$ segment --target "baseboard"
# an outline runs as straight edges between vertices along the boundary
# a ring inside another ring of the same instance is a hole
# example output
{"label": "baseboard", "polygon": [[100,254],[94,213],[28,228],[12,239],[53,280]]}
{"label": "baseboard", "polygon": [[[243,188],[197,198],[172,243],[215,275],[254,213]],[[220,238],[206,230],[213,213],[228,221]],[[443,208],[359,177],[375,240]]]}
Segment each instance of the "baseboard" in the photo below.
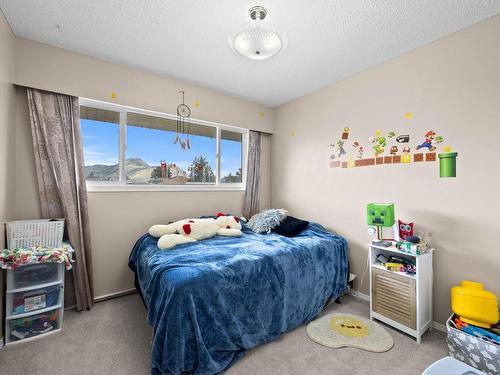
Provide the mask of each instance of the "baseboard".
{"label": "baseboard", "polygon": [[128,290],[117,292],[104,295],[95,297],[94,300],[96,303],[123,296],[136,293],[136,289],[134,288]]}
{"label": "baseboard", "polygon": [[352,296],[361,300],[369,302],[370,300],[370,296],[360,292],[356,290],[351,289],[350,293]]}
{"label": "baseboard", "polygon": [[446,325],[443,324],[435,321],[433,321],[433,328],[437,330],[438,331],[442,332],[447,333],[447,330]]}
{"label": "baseboard", "polygon": [[[370,301],[370,296],[355,290],[351,289],[350,294],[354,297],[364,301]],[[446,333],[447,332],[446,325],[443,324],[435,321],[432,322],[432,327],[438,331]]]}

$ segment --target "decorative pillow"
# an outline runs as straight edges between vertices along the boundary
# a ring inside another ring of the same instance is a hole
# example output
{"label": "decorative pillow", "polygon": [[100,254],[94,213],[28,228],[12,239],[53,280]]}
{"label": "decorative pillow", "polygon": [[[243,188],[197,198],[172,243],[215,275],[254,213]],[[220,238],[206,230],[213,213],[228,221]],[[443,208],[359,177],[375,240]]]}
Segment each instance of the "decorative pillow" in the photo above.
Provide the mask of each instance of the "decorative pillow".
{"label": "decorative pillow", "polygon": [[309,226],[309,222],[291,216],[287,216],[285,220],[279,225],[273,229],[273,232],[288,237],[294,237],[301,233],[305,229]]}
{"label": "decorative pillow", "polygon": [[283,209],[268,209],[254,215],[247,223],[246,227],[256,233],[268,233],[286,219],[288,212]]}

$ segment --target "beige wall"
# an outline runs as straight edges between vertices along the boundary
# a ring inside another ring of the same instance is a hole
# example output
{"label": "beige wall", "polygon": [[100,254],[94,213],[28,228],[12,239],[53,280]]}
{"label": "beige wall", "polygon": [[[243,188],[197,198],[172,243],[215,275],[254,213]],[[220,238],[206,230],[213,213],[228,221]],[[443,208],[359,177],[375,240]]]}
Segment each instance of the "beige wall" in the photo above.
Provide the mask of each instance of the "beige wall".
{"label": "beige wall", "polygon": [[[15,161],[12,146],[15,134],[15,92],[12,83],[14,76],[14,35],[0,10],[0,249],[3,249],[5,245],[5,231],[4,222],[12,219],[14,211],[13,197]],[[0,322],[3,318],[3,290],[4,286],[3,281],[4,276],[3,271],[0,271]],[[0,338],[3,337],[3,323],[0,332]]]}
{"label": "beige wall", "polygon": [[[500,50],[499,45],[500,15],[398,58],[277,108],[275,131],[272,140],[272,206],[284,206],[297,216],[318,221],[348,239],[353,271],[359,276],[354,288],[368,294],[368,276],[360,286],[359,281],[365,269],[368,237],[365,212],[367,202],[394,202],[398,216],[415,222],[418,227],[431,231],[436,250],[434,262],[434,318],[442,324],[449,315],[449,289],[463,279],[478,280],[500,296],[500,257],[498,247],[500,193],[500,147]],[[393,129],[420,137],[431,128],[443,134],[450,145],[458,151],[458,177],[454,179],[439,179],[437,164],[376,166],[350,169],[329,169],[330,143],[337,139],[345,125],[364,135],[360,140],[369,151],[368,139],[378,129],[385,131]],[[402,115],[413,110],[415,117],[409,123]]]}
{"label": "beige wall", "polygon": [[[193,105],[194,116],[198,118],[237,126],[271,130],[273,121],[273,110],[251,103],[166,79],[26,40],[16,38],[17,58],[22,63],[16,64],[16,83],[56,91],[110,101],[106,96],[112,90],[116,90],[120,104],[173,113],[179,100],[177,93],[178,89],[185,89],[187,93],[197,93],[190,98],[201,101],[198,110]],[[220,211],[241,214],[244,191],[208,192],[191,192],[92,192],[88,193],[93,256],[94,286],[95,296],[99,297],[133,288],[133,275],[127,268],[128,256],[134,243],[152,224],[162,223],[187,217],[213,214]],[[28,110],[24,89],[17,88],[17,115],[16,142],[15,215],[16,219],[27,219],[39,217],[40,213]],[[268,207],[270,200],[270,135],[265,135],[263,139],[262,169],[263,181],[261,188],[262,207]],[[37,67],[25,61],[36,60]],[[72,74],[72,69],[79,70],[77,75]],[[61,65],[58,59],[64,59],[66,63]],[[265,112],[264,118],[259,115],[261,111]]]}
{"label": "beige wall", "polygon": [[[83,97],[151,110],[174,114],[180,99],[179,90],[186,91],[186,102],[192,109],[192,118],[200,119],[272,133],[274,124],[274,110],[264,106],[165,77],[90,57],[23,38],[16,38],[16,66],[14,83],[24,86],[38,88]],[[112,91],[116,93],[116,99],[111,98]]]}

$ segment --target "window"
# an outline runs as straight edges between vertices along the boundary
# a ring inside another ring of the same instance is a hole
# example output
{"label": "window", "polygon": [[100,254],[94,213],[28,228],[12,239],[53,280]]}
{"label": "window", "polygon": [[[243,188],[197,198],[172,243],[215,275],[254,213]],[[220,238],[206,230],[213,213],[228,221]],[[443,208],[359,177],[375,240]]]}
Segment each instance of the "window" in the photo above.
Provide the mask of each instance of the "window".
{"label": "window", "polygon": [[81,127],[83,142],[85,171],[86,179],[90,181],[119,181],[119,169],[118,165],[119,157],[119,130],[120,132],[119,118],[120,114],[117,112],[96,108],[81,106],[80,110],[81,114]]}
{"label": "window", "polygon": [[242,183],[242,157],[243,149],[242,145],[243,141],[243,137],[242,133],[234,132],[225,130],[221,130],[221,139],[220,143],[221,155],[221,182],[226,183]]}
{"label": "window", "polygon": [[149,190],[176,189],[180,190],[205,189],[244,189],[244,166],[247,134],[247,130],[198,120],[187,121],[182,133],[178,131],[176,116],[169,115],[85,99],[81,99],[81,125],[83,141],[86,179],[90,190],[142,189]]}

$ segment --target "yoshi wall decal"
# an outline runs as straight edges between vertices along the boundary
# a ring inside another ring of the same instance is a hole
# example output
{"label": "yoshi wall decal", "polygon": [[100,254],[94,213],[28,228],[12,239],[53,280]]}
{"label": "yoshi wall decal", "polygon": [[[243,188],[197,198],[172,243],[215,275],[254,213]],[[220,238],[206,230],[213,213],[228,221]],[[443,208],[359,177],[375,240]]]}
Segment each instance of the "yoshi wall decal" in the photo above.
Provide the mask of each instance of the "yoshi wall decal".
{"label": "yoshi wall decal", "polygon": [[[386,131],[378,130],[374,132],[372,137],[368,138],[365,149],[362,139],[354,129],[347,127],[343,127],[338,138],[329,145],[333,150],[330,156],[330,168],[352,168],[392,164],[404,164],[409,166],[439,161],[440,177],[456,177],[456,159],[458,154],[448,146],[444,147],[440,150],[441,146],[445,139],[440,133],[434,130],[419,133],[414,136],[405,133],[400,134],[395,131]],[[414,114],[410,112],[405,114],[405,118],[412,119]],[[352,142],[348,141],[352,135],[358,139]],[[412,145],[410,141],[414,139],[418,141]]]}

